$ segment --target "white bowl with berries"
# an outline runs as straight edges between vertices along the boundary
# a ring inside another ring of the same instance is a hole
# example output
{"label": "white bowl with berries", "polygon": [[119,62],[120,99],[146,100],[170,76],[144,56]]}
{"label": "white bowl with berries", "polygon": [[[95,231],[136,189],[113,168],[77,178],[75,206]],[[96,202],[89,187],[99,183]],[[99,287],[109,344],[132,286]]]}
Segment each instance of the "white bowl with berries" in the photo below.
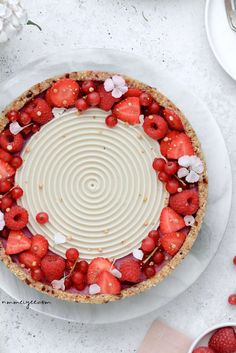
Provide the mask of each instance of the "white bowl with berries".
{"label": "white bowl with berries", "polygon": [[224,323],[218,324],[206,330],[199,336],[195,340],[187,353],[236,353],[236,322],[228,322]]}

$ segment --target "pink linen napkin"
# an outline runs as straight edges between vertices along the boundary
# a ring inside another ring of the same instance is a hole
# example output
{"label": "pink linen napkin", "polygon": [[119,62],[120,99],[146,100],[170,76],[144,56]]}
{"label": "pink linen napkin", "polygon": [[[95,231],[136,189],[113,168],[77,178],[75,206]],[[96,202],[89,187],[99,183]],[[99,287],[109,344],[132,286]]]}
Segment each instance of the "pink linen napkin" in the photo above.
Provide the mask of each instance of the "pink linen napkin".
{"label": "pink linen napkin", "polygon": [[136,353],[187,353],[190,347],[192,342],[191,338],[159,321],[154,321],[147,333],[140,347]]}

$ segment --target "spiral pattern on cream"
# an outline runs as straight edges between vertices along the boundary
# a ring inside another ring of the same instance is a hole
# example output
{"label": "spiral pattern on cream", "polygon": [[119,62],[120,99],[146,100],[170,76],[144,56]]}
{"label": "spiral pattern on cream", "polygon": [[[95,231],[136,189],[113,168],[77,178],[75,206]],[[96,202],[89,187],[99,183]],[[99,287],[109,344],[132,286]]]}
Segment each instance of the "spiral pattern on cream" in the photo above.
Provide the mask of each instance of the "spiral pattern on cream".
{"label": "spiral pattern on cream", "polygon": [[[99,109],[90,109],[80,114],[74,109],[70,109],[48,123],[27,142],[22,153],[23,165],[16,173],[16,183],[23,187],[25,193],[18,203],[27,209],[29,213],[29,229],[33,234],[37,233],[42,234],[48,239],[51,250],[65,257],[66,248],[75,247],[79,250],[82,258],[90,260],[99,256],[113,259],[122,257],[130,253],[139,246],[142,240],[150,230],[155,229],[159,224],[160,213],[166,201],[167,195],[163,184],[158,180],[155,172],[152,167],[152,162],[155,157],[160,156],[159,144],[147,136],[143,131],[142,126],[130,126],[120,121],[117,126],[111,129],[106,126],[105,121],[107,113]],[[35,219],[36,214],[42,211],[47,212],[49,216],[49,222],[44,225],[38,224]],[[67,241],[62,244],[55,245],[53,236],[57,233],[67,236]]]}

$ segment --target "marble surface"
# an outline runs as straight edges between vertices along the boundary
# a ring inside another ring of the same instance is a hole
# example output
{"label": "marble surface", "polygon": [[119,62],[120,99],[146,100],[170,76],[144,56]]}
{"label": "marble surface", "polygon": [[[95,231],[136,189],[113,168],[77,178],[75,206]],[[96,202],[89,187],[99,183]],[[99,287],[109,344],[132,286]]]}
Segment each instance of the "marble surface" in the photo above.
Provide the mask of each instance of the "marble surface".
{"label": "marble surface", "polygon": [[[61,50],[83,47],[104,47],[121,49],[143,55],[156,61],[158,66],[172,74],[175,78],[181,81],[194,93],[205,102],[217,121],[224,136],[231,160],[235,184],[236,159],[235,155],[236,149],[235,138],[236,128],[235,113],[236,109],[235,88],[236,84],[219,66],[209,48],[204,27],[204,10],[205,2],[201,0],[145,0],[115,0],[108,2],[104,0],[68,0],[66,4],[61,2],[41,0],[40,4],[34,0],[26,0],[25,4],[32,20],[37,21],[43,28],[42,33],[32,27],[25,28],[23,34],[4,47],[0,47],[0,80],[4,79],[30,61],[54,48]],[[0,327],[2,333],[0,343],[0,353],[9,353],[16,352],[25,353],[30,349],[35,353],[56,350],[60,352],[74,352],[75,348],[78,353],[107,352],[135,352],[146,331],[154,319],[160,318],[177,328],[184,330],[194,337],[207,327],[221,321],[233,321],[235,316],[234,308],[227,306],[227,295],[235,290],[236,269],[231,265],[231,259],[236,253],[234,233],[236,226],[234,214],[236,210],[236,200],[234,194],[230,221],[223,241],[216,256],[206,271],[192,287],[170,304],[159,311],[137,319],[118,324],[97,326],[70,323],[48,318],[25,309],[22,305],[3,305],[1,301],[10,299],[4,293],[0,293]],[[83,30],[89,28],[87,33]]]}

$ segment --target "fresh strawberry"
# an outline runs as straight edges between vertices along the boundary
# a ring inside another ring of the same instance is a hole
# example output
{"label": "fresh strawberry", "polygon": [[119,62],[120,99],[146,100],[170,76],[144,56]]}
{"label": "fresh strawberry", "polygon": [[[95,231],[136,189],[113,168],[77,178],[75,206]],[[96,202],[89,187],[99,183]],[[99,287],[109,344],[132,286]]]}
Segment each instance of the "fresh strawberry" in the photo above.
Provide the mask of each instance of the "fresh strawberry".
{"label": "fresh strawberry", "polygon": [[174,138],[170,144],[170,145],[167,152],[167,158],[170,159],[178,159],[182,156],[187,155],[193,155],[194,153],[193,147],[190,138],[184,133],[180,133]]}
{"label": "fresh strawberry", "polygon": [[48,89],[45,94],[45,99],[48,104],[49,104],[52,108],[53,104],[51,100],[51,93],[50,89]]}
{"label": "fresh strawberry", "polygon": [[106,92],[103,84],[102,84],[98,86],[98,92],[100,96],[100,102],[99,107],[105,111],[109,111],[115,103],[119,101],[121,99],[117,98],[114,98],[111,93],[112,92]]}
{"label": "fresh strawberry", "polygon": [[115,295],[120,294],[121,290],[121,285],[118,279],[108,271],[102,271],[99,275],[97,279],[97,283],[101,289],[100,292],[100,294],[110,294]]}
{"label": "fresh strawberry", "polygon": [[219,353],[235,353],[236,351],[236,341],[235,332],[233,328],[231,327],[226,327],[218,330],[214,333],[210,339],[208,344],[209,346],[214,352]]}
{"label": "fresh strawberry", "polygon": [[54,254],[48,254],[50,255],[46,255],[41,261],[41,268],[44,274],[46,279],[50,282],[52,282],[54,280],[58,280],[64,275],[65,265],[65,261],[63,258],[58,255]]}
{"label": "fresh strawberry", "polygon": [[25,111],[29,114],[33,121],[39,124],[44,124],[51,120],[53,116],[51,107],[50,106],[47,102],[47,101],[41,98],[35,98],[29,102],[25,108]]}
{"label": "fresh strawberry", "polygon": [[14,135],[9,131],[11,130],[5,129],[7,130],[2,131],[0,135],[0,146],[6,151],[10,153],[15,153],[20,152],[23,147],[24,144],[24,140],[21,134],[21,133]]}
{"label": "fresh strawberry", "polygon": [[25,265],[26,269],[27,268],[33,269],[36,268],[40,266],[40,262],[41,260],[38,256],[34,254],[29,251],[25,251],[18,255],[20,256],[18,257],[21,264]]}
{"label": "fresh strawberry", "polygon": [[165,108],[163,112],[163,114],[170,128],[175,129],[173,130],[183,131],[184,129],[182,122],[179,116],[172,110],[168,108]]}
{"label": "fresh strawberry", "polygon": [[166,157],[167,155],[167,153],[171,144],[172,140],[178,135],[179,135],[179,132],[175,131],[171,131],[164,137],[165,138],[161,140],[160,145],[160,150],[162,155]]}
{"label": "fresh strawberry", "polygon": [[41,258],[45,256],[47,254],[48,248],[48,242],[45,238],[45,237],[39,234],[35,234],[31,239],[32,242],[30,251],[36,255]]}
{"label": "fresh strawberry", "polygon": [[79,85],[75,80],[67,78],[63,78],[54,83],[50,89],[49,88],[50,92],[47,96],[48,101],[52,103],[53,106],[58,107],[63,107],[67,108],[70,106],[74,105],[78,97],[80,89]]}
{"label": "fresh strawberry", "polygon": [[174,210],[169,207],[166,207],[162,209],[162,210],[160,218],[160,229],[162,233],[171,233],[179,230],[185,227],[185,223],[182,217],[175,212]]}
{"label": "fresh strawberry", "polygon": [[6,179],[14,175],[15,174],[15,170],[11,165],[4,161],[0,159],[0,180]]}
{"label": "fresh strawberry", "polygon": [[194,349],[192,353],[214,353],[216,352],[211,349],[212,348],[206,347],[199,347],[195,349]]}
{"label": "fresh strawberry", "polygon": [[195,190],[185,190],[172,196],[170,196],[170,200],[169,201],[170,207],[178,213],[185,216],[186,215],[191,215],[197,212],[197,211],[199,207],[199,199],[198,192]]}
{"label": "fresh strawberry", "polygon": [[137,88],[128,88],[128,90],[124,95],[125,98],[132,97],[140,97],[140,95],[141,95],[143,91]]}
{"label": "fresh strawberry", "polygon": [[166,122],[161,116],[154,114],[155,115],[150,115],[146,117],[143,124],[143,128],[146,134],[148,135],[152,138],[156,140],[162,139],[166,134],[168,130],[168,126]]}
{"label": "fresh strawberry", "polygon": [[88,284],[91,284],[96,283],[98,275],[103,271],[105,270],[108,271],[113,268],[112,264],[108,259],[102,258],[94,258],[89,265],[87,276],[87,280]]}
{"label": "fresh strawberry", "polygon": [[160,240],[162,246],[166,252],[172,256],[174,256],[179,250],[184,242],[186,238],[186,236],[184,233],[180,232],[174,232],[166,234]]}
{"label": "fresh strawberry", "polygon": [[132,125],[137,124],[139,124],[140,110],[140,105],[139,98],[137,97],[128,97],[115,105],[112,111],[113,115],[114,115],[119,119]]}
{"label": "fresh strawberry", "polygon": [[24,251],[29,249],[31,246],[31,239],[26,236],[22,231],[10,231],[7,241],[6,248],[6,254],[8,255],[17,254]]}
{"label": "fresh strawberry", "polygon": [[6,225],[9,229],[13,230],[17,230],[17,231],[25,227],[28,222],[28,214],[27,210],[20,206],[16,205],[12,207],[9,212],[6,212],[4,216]]}
{"label": "fresh strawberry", "polygon": [[133,259],[125,259],[121,264],[119,270],[121,272],[122,276],[121,280],[124,281],[133,282],[131,283],[136,283],[140,280],[141,272],[140,266],[138,262],[139,261],[137,261]]}
{"label": "fresh strawberry", "polygon": [[0,159],[4,161],[9,163],[12,159],[12,155],[9,153],[0,148]]}

